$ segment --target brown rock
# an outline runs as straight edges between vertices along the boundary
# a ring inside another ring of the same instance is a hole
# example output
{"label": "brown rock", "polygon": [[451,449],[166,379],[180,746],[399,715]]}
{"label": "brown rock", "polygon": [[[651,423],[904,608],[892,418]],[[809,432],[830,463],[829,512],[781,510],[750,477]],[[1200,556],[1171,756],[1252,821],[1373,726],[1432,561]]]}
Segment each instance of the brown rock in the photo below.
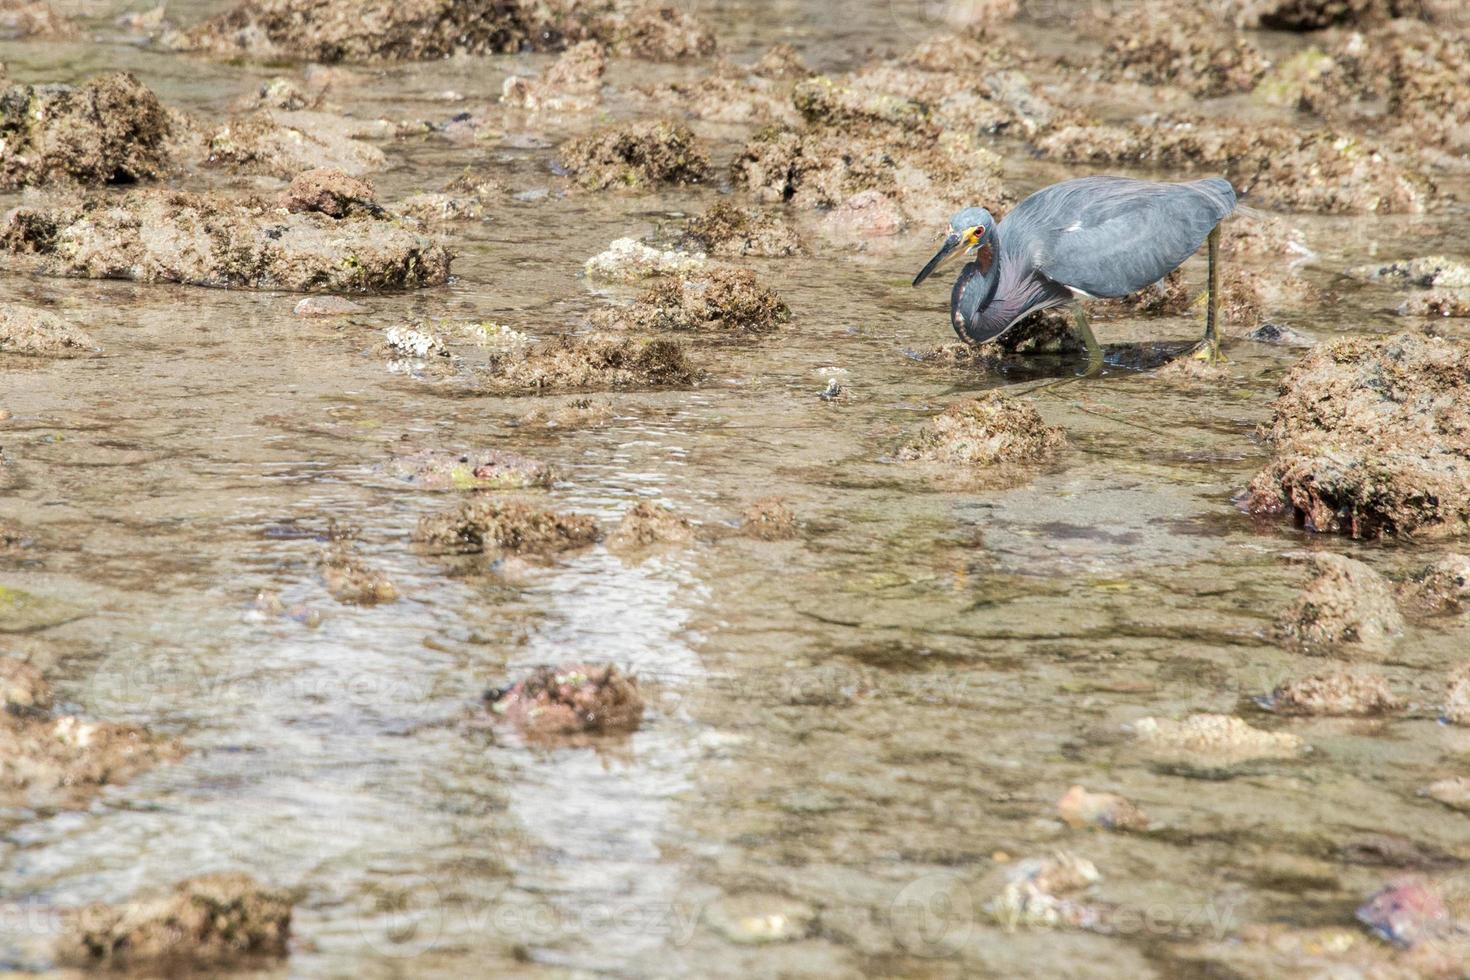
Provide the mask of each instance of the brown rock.
{"label": "brown rock", "polygon": [[694,541],[694,529],[689,520],[668,508],[650,501],[641,501],[626,512],[608,539],[608,549],[623,552],[636,552],[663,545],[688,545]]}
{"label": "brown rock", "polygon": [[754,539],[766,541],[788,540],[799,536],[799,527],[794,511],[783,498],[771,496],[757,499],[747,506],[742,515],[741,534]]}
{"label": "brown rock", "polygon": [[494,389],[540,391],[597,388],[606,389],[680,387],[692,385],[702,374],[690,363],[682,346],[676,341],[618,334],[590,334],[574,336],[557,336],[523,350],[492,355],[485,382]]}
{"label": "brown rock", "polygon": [[81,85],[12,85],[0,94],[0,188],[8,189],[56,183],[98,186],[150,180],[163,176],[172,166],[168,143],[174,128],[173,118],[150,90],[127,72],[96,77]]}
{"label": "brown rock", "polygon": [[1266,72],[1267,61],[1246,36],[1220,29],[1217,22],[1204,11],[1161,4],[1129,9],[1124,16],[1101,18],[1096,35],[1110,38],[1098,62],[1104,77],[1153,85],[1172,84],[1200,98],[1210,98],[1251,91]]}
{"label": "brown rock", "polygon": [[563,513],[540,508],[518,501],[476,496],[448,512],[421,518],[414,534],[415,541],[438,551],[465,553],[548,555],[595,544],[602,536],[595,520],[587,516]]}
{"label": "brown rock", "polygon": [[1275,448],[1272,460],[1252,482],[1245,505],[1253,514],[1290,514],[1308,529],[1368,538],[1404,534],[1435,538],[1460,536],[1470,531],[1470,344],[1416,333],[1403,333],[1391,337],[1348,340],[1321,346],[1306,355],[1284,379],[1265,434]]}
{"label": "brown rock", "polygon": [[801,254],[803,250],[800,238],[783,218],[754,209],[741,208],[722,200],[710,207],[705,213],[690,220],[686,233],[687,247],[693,247],[712,255],[728,257],[754,256],[767,257],[782,257]]}
{"label": "brown rock", "polygon": [[587,190],[601,190],[616,187],[644,188],[658,184],[697,184],[707,180],[711,173],[707,152],[687,126],[671,121],[632,123],[603,130],[565,143],[557,155],[561,165]]}
{"label": "brown rock", "polygon": [[1336,648],[1349,648],[1376,654],[1385,654],[1393,648],[1403,631],[1404,622],[1395,602],[1389,582],[1367,565],[1354,559],[1332,554],[1318,554],[1312,557],[1318,574],[1299,594],[1277,623],[1278,633],[1313,652],[1322,652]]}
{"label": "brown rock", "polygon": [[315,213],[291,214],[254,200],[170,191],[134,191],[120,197],[89,197],[79,202],[20,207],[8,213],[0,230],[0,251],[6,251],[11,268],[44,275],[182,283],[212,287],[278,289],[312,292],[367,292],[417,288],[447,282],[451,255],[442,245],[393,221],[360,217],[336,220]]}
{"label": "brown rock", "polygon": [[47,710],[52,706],[52,691],[38,669],[26,662],[12,657],[0,657],[0,711],[23,712],[36,709]]}
{"label": "brown rock", "polygon": [[491,710],[511,723],[526,737],[540,738],[588,734],[622,734],[636,730],[641,721],[644,705],[636,678],[625,675],[615,667],[570,664],[552,668],[544,666],[510,687],[490,693],[487,697]]}
{"label": "brown rock", "polygon": [[603,311],[594,319],[597,326],[604,328],[653,332],[668,331],[713,331],[748,334],[771,333],[790,318],[790,310],[776,293],[758,283],[753,272],[747,269],[714,268],[666,279],[656,284],[630,307]]}
{"label": "brown rock", "polygon": [[98,344],[85,332],[57,316],[44,310],[12,305],[0,308],[0,354],[14,354],[58,358],[68,358],[95,354],[99,349]]}
{"label": "brown rock", "polygon": [[1470,662],[1450,672],[1447,678],[1444,709],[1442,713],[1445,720],[1456,725],[1470,725]]}
{"label": "brown rock", "polygon": [[555,482],[556,474],[552,467],[542,462],[506,450],[480,450],[462,453],[450,451],[425,450],[396,457],[387,465],[390,474],[426,490],[492,490],[548,488]]}
{"label": "brown rock", "polygon": [[1057,803],[1058,816],[1072,828],[1088,827],[1124,831],[1142,831],[1148,829],[1150,821],[1146,814],[1122,796],[1110,793],[1091,793],[1079,785],[1073,785]]}
{"label": "brown rock", "polygon": [[913,438],[898,451],[899,460],[983,466],[1011,463],[1033,463],[1050,459],[1066,440],[1061,428],[1047,426],[1031,404],[992,392],[973,399],[957,402],[922,426]]}
{"label": "brown rock", "polygon": [[368,182],[329,168],[316,168],[296,175],[280,199],[281,206],[292,213],[315,212],[334,218],[344,218],[354,213],[377,214],[381,210],[376,203],[374,190]]}
{"label": "brown rock", "polygon": [[1457,613],[1470,599],[1470,556],[1450,554],[1414,574],[1399,585],[1397,592],[1398,598],[1417,613],[1428,614]]}
{"label": "brown rock", "polygon": [[293,903],[285,893],[268,889],[244,874],[216,874],[186,880],[175,886],[171,892],[143,894],[120,906],[92,905],[69,919],[73,929],[58,941],[57,960],[70,965],[139,971],[188,970],[246,964],[287,955]]}
{"label": "brown rock", "polygon": [[1268,700],[1274,710],[1285,713],[1337,716],[1365,716],[1381,714],[1399,709],[1404,703],[1392,691],[1386,679],[1380,673],[1341,670],[1316,674],[1292,680],[1276,688]]}
{"label": "brown rock", "polygon": [[399,593],[391,580],[383,573],[370,566],[349,542],[335,542],[324,548],[318,558],[318,566],[327,589],[338,602],[354,605],[374,605],[396,601]]}

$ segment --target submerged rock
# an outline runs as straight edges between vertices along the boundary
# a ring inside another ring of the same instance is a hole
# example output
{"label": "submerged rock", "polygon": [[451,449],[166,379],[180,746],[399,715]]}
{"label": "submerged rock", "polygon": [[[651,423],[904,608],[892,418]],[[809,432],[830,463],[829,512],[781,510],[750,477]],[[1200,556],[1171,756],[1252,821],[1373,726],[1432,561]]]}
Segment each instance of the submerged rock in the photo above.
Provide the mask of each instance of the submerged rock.
{"label": "submerged rock", "polygon": [[1266,701],[1272,709],[1283,713],[1334,716],[1371,716],[1395,711],[1403,706],[1403,701],[1394,694],[1386,679],[1380,674],[1362,671],[1336,670],[1295,679],[1277,687]]}
{"label": "submerged rock", "polygon": [[594,323],[603,328],[654,332],[669,331],[711,331],[748,334],[770,333],[790,318],[790,310],[775,292],[758,283],[753,272],[742,268],[714,268],[667,279],[656,284],[630,307],[599,311]]}
{"label": "submerged rock", "polygon": [[175,126],[174,119],[153,93],[128,72],[96,77],[80,85],[11,85],[0,94],[0,188],[7,189],[56,183],[71,183],[95,186],[153,180],[166,174],[172,166],[170,142]]}
{"label": "submerged rock", "polygon": [[0,248],[9,254],[10,267],[44,275],[179,283],[226,288],[281,289],[308,292],[360,292],[409,289],[446,283],[452,256],[442,245],[391,220],[360,217],[338,220],[316,213],[293,214],[255,200],[173,191],[134,191],[120,197],[89,197],[81,201],[24,206],[11,211],[0,228]]}
{"label": "submerged rock", "polygon": [[53,702],[51,689],[39,670],[31,664],[13,657],[0,657],[0,711],[22,713],[38,710],[49,710]]}
{"label": "submerged rock", "polygon": [[1321,346],[1306,355],[1284,378],[1265,436],[1273,445],[1273,459],[1251,483],[1244,505],[1254,514],[1290,514],[1307,529],[1364,538],[1403,534],[1429,538],[1458,537],[1470,531],[1470,344],[1411,332],[1384,338],[1351,339]]}
{"label": "submerged rock", "polygon": [[694,542],[694,528],[688,519],[664,506],[650,501],[642,501],[627,510],[607,541],[610,550],[622,552],[635,552],[663,545],[686,545]]}
{"label": "submerged rock", "polygon": [[177,760],[182,751],[174,742],[154,737],[142,728],[84,721],[75,716],[49,714],[53,699],[49,686],[32,666],[11,658],[0,658],[0,694],[6,710],[0,711],[0,799],[6,807],[80,807],[105,786],[124,782],[159,763]]}
{"label": "submerged rock", "polygon": [[501,101],[505,104],[534,111],[542,110],[561,111],[590,109],[601,101],[601,87],[607,67],[606,50],[600,42],[588,40],[571,47],[537,79],[511,75],[503,83]]}
{"label": "submerged rock", "polygon": [[785,499],[775,496],[758,498],[746,507],[742,514],[740,532],[743,536],[765,541],[789,540],[799,536],[799,527],[795,513]]}
{"label": "submerged rock", "polygon": [[698,272],[706,268],[707,262],[705,255],[678,251],[657,249],[630,238],[622,238],[613,241],[607,250],[586,261],[584,268],[589,277],[616,282],[630,283],[666,275],[680,275]]}
{"label": "submerged rock", "polygon": [[987,910],[1007,931],[1022,926],[1029,928],[1094,928],[1102,923],[1102,911],[1081,901],[1101,878],[1093,862],[1073,854],[1059,851],[1052,856],[1020,860],[1004,872],[1004,884],[999,893],[985,905]]}
{"label": "submerged rock", "polygon": [[1397,307],[1395,311],[1399,316],[1417,316],[1435,318],[1463,318],[1470,317],[1470,290],[1462,290],[1458,291],[1443,289],[1415,295],[1406,300]]}
{"label": "submerged rock", "polygon": [[1245,337],[1256,342],[1305,349],[1315,346],[1316,342],[1313,338],[1291,327],[1273,322],[1264,322],[1248,333]]}
{"label": "submerged rock", "polygon": [[1290,733],[1265,731],[1252,727],[1238,717],[1204,713],[1192,715],[1183,721],[1149,717],[1133,723],[1130,727],[1138,743],[1153,760],[1168,767],[1181,769],[1191,774],[1212,775],[1228,771],[1242,764],[1262,760],[1294,759],[1305,749],[1300,738]]}
{"label": "submerged rock", "polygon": [[1317,573],[1276,623],[1279,634],[1300,644],[1311,652],[1323,652],[1337,648],[1350,648],[1373,654],[1385,654],[1393,648],[1403,631],[1404,623],[1387,580],[1363,562],[1335,554],[1319,554],[1312,557]]}
{"label": "submerged rock", "polygon": [[367,312],[367,308],[344,297],[330,296],[308,297],[299,301],[293,309],[293,314],[298,317],[307,318],[325,318],[358,314]]}
{"label": "submerged rock", "polygon": [[491,710],[511,723],[525,736],[542,738],[589,734],[623,734],[636,730],[641,722],[644,704],[636,677],[625,675],[615,667],[570,664],[556,667],[543,667],[510,687],[491,692],[486,696]]}
{"label": "submerged rock", "polygon": [[1064,431],[1058,427],[1047,426],[1032,404],[991,392],[974,399],[957,402],[924,424],[898,452],[899,460],[983,466],[1011,463],[1033,463],[1050,459],[1065,442]]}
{"label": "submerged rock", "polygon": [[[236,173],[261,174],[288,179],[306,170],[333,170],[356,176],[385,168],[388,159],[380,149],[353,136],[354,129],[346,120],[323,113],[281,113],[280,118],[266,111],[235,118],[204,137],[204,162],[210,166],[227,168]],[[284,121],[288,117],[301,119],[299,124]]]}
{"label": "submerged rock", "polygon": [[1450,553],[1433,564],[1413,574],[1398,586],[1397,597],[1416,612],[1429,615],[1460,612],[1470,600],[1470,556]]}
{"label": "submerged rock", "polygon": [[595,334],[554,337],[536,344],[527,349],[493,356],[487,371],[486,382],[492,388],[527,391],[677,387],[693,385],[702,374],[690,363],[682,346],[677,341],[619,334]]}
{"label": "submerged rock", "polygon": [[746,892],[723,896],[703,909],[702,916],[704,923],[721,936],[733,943],[749,945],[797,941],[811,934],[817,922],[817,913],[810,905],[783,895]]}
{"label": "submerged rock", "polygon": [[355,605],[372,605],[395,602],[398,598],[398,590],[385,574],[370,566],[349,542],[339,541],[325,547],[318,557],[318,566],[328,592],[340,603]]}
{"label": "submerged rock", "polygon": [[555,472],[549,465],[510,451],[492,449],[463,453],[440,450],[426,450],[393,458],[386,468],[390,474],[425,490],[492,490],[540,488],[550,487],[555,480]]}
{"label": "submerged rock", "polygon": [[1097,828],[1122,831],[1142,831],[1148,829],[1150,822],[1146,814],[1125,798],[1117,794],[1089,792],[1079,785],[1073,785],[1057,803],[1057,813],[1065,823],[1074,828]]}
{"label": "submerged rock", "polygon": [[441,59],[456,54],[514,53],[521,50],[560,50],[570,44],[591,39],[603,41],[635,56],[670,61],[714,52],[714,36],[684,11],[627,0],[422,0],[366,7],[358,0],[243,0],[235,6],[183,32],[164,36],[166,47],[262,60],[293,58],[321,62]]}
{"label": "submerged rock", "polygon": [[574,398],[547,405],[539,406],[524,414],[519,421],[520,425],[551,429],[571,429],[600,427],[612,421],[617,414],[608,399]]}
{"label": "submerged rock", "polygon": [[516,554],[534,554],[547,555],[591,545],[602,538],[596,520],[588,516],[552,511],[514,500],[503,500],[488,496],[476,496],[446,513],[422,516],[413,536],[414,541],[435,550],[455,553]]}
{"label": "submerged rock", "polygon": [[1470,777],[1456,776],[1436,781],[1423,790],[1422,794],[1453,809],[1464,812],[1470,812]]}
{"label": "submerged rock", "polygon": [[1466,663],[1450,672],[1446,682],[1445,701],[1442,714],[1445,721],[1459,725],[1470,725],[1470,663]]}
{"label": "submerged rock", "polygon": [[616,186],[644,188],[660,184],[698,184],[711,176],[710,162],[706,151],[689,128],[681,123],[662,120],[625,124],[572,140],[562,146],[558,153],[559,163],[586,190],[601,190]]}
{"label": "submerged rock", "polygon": [[1434,937],[1450,925],[1451,919],[1444,901],[1432,884],[1420,878],[1406,878],[1388,885],[1369,898],[1355,913],[1358,920],[1387,942],[1403,947],[1410,947]]}
{"label": "submerged rock", "polygon": [[72,929],[57,942],[57,960],[77,967],[114,969],[148,973],[251,965],[254,961],[286,957],[292,917],[292,900],[286,893],[270,889],[245,874],[214,874],[182,881],[169,892],[142,894],[118,906],[94,905],[66,918]]}
{"label": "submerged rock", "polygon": [[757,256],[764,257],[782,257],[801,254],[803,250],[801,241],[794,230],[780,217],[753,209],[743,208],[724,201],[715,204],[702,214],[689,221],[685,241],[710,254],[725,257]]}
{"label": "submerged rock", "polygon": [[59,358],[79,357],[95,353],[101,348],[88,334],[56,315],[44,310],[9,305],[0,307],[0,353]]}

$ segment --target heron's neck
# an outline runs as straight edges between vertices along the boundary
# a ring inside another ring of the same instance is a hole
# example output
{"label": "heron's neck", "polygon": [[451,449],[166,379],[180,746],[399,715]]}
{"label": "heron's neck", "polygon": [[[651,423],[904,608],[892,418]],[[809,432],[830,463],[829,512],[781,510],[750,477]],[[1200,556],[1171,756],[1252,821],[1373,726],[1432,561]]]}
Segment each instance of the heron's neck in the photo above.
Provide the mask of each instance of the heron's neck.
{"label": "heron's neck", "polygon": [[979,316],[989,307],[994,299],[1000,277],[1001,257],[999,248],[992,247],[988,255],[982,254],[963,267],[953,289],[951,307],[952,325],[962,339],[979,342],[988,337],[976,336],[973,328]]}

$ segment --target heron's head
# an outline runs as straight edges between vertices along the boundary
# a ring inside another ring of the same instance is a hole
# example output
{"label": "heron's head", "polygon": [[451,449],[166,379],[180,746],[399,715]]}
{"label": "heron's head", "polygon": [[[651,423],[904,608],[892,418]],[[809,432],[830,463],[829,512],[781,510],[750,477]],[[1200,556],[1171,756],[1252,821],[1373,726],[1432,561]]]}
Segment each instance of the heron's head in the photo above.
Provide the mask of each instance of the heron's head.
{"label": "heron's head", "polygon": [[945,239],[936,253],[914,279],[913,285],[917,286],[929,277],[950,258],[956,255],[971,256],[992,245],[995,232],[995,221],[985,208],[971,207],[958,212],[951,218]]}

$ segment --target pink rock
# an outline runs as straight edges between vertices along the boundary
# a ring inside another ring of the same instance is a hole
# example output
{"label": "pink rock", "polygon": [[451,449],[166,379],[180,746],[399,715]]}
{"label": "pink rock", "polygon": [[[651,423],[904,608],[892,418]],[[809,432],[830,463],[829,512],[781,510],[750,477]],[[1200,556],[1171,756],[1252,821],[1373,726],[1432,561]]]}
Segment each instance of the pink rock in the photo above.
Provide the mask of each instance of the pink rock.
{"label": "pink rock", "polygon": [[867,190],[853,195],[829,212],[824,221],[825,231],[834,238],[869,237],[882,237],[896,235],[904,229],[904,219],[902,213],[893,201],[877,190]]}
{"label": "pink rock", "polygon": [[1376,893],[1356,911],[1356,918],[1384,940],[1406,948],[1432,937],[1449,922],[1449,914],[1442,898],[1430,883],[1421,879],[1409,878],[1391,883]]}

